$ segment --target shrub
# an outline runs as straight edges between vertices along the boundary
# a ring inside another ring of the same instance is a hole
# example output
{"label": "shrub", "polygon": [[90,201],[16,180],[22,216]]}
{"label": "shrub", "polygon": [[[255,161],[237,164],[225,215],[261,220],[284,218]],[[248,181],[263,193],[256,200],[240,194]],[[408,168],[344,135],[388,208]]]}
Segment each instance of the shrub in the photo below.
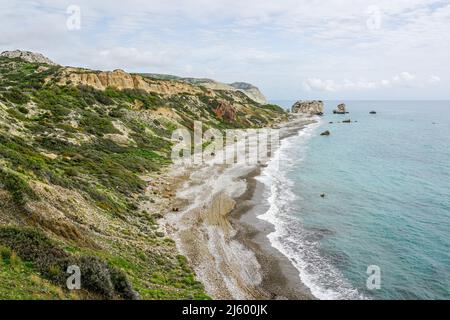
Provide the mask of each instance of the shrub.
{"label": "shrub", "polygon": [[17,88],[13,88],[8,91],[4,93],[3,94],[4,97],[12,103],[21,104],[27,103],[30,99],[30,98],[18,89]]}
{"label": "shrub", "polygon": [[0,256],[4,259],[8,256],[8,260],[18,262],[19,257],[24,260],[32,262],[34,265],[43,276],[57,284],[64,287],[66,283],[67,276],[66,271],[69,265],[76,265],[80,268],[82,288],[89,291],[100,295],[105,298],[110,299],[119,297],[126,299],[138,299],[138,295],[133,289],[125,274],[121,271],[109,265],[100,258],[93,256],[77,256],[71,255],[58,247],[43,234],[31,229],[22,229],[14,227],[0,227],[0,245]]}
{"label": "shrub", "polygon": [[28,183],[17,174],[12,171],[6,169],[0,168],[0,182],[3,186],[11,195],[14,202],[18,205],[22,205],[26,203],[27,196],[35,200],[37,197],[33,191],[28,185]]}
{"label": "shrub", "polygon": [[115,290],[122,298],[131,300],[135,300],[139,299],[139,295],[133,290],[132,286],[126,276],[124,272],[118,269],[114,268],[110,268],[110,274],[113,285]]}
{"label": "shrub", "polygon": [[7,247],[1,246],[0,247],[0,257],[2,260],[9,261],[10,258],[12,253],[11,249]]}

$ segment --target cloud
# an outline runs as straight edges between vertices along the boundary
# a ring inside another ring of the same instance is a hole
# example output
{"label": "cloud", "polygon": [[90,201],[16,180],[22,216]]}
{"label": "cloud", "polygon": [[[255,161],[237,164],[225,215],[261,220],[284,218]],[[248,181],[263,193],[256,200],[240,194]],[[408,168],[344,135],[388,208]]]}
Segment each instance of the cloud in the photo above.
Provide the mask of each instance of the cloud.
{"label": "cloud", "polygon": [[[222,0],[131,0],[126,3],[116,0],[106,1],[94,0],[30,0],[16,1],[0,0],[2,10],[0,22],[0,50],[24,49],[41,52],[60,64],[82,66],[98,69],[125,69],[129,71],[156,72],[203,77],[210,77],[227,82],[239,80],[251,82],[260,87],[268,97],[294,99],[308,92],[347,92],[350,99],[353,91],[378,92],[387,99],[396,88],[414,87],[414,93],[422,98],[449,98],[450,79],[446,75],[450,73],[450,34],[448,30],[450,23],[450,4],[440,0],[373,0],[369,3],[365,0],[344,1],[340,0],[313,1],[301,0],[260,1]],[[77,4],[81,10],[81,30],[67,31],[67,6]],[[298,90],[303,81],[303,91]]]}
{"label": "cloud", "polygon": [[309,78],[304,81],[303,84],[304,89],[308,91],[326,91],[330,92],[347,91],[372,90],[375,89],[386,89],[388,88],[393,89],[401,87],[412,88],[418,88],[437,83],[441,81],[440,77],[436,76],[430,76],[427,78],[420,78],[408,72],[401,72],[400,74],[392,76],[390,79],[376,80],[372,81],[366,80],[350,80],[346,79],[342,81],[328,80],[323,80],[319,78]]}

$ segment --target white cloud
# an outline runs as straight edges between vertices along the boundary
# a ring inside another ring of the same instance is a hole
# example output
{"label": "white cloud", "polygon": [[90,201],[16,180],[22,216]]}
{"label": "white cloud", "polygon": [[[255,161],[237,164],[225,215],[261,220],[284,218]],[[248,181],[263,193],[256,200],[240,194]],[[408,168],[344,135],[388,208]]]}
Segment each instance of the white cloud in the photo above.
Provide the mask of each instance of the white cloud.
{"label": "white cloud", "polygon": [[[127,2],[116,0],[106,1],[92,0],[30,0],[18,1],[0,0],[1,11],[0,22],[0,50],[22,49],[39,51],[60,63],[83,66],[98,69],[121,69],[195,76],[209,76],[224,81],[242,80],[252,82],[261,87],[267,96],[277,98],[297,98],[306,93],[297,89],[305,77],[305,87],[311,91],[344,92],[361,91],[380,92],[380,96],[388,99],[394,88],[415,87],[415,95],[425,98],[449,98],[450,79],[444,75],[450,74],[450,5],[441,0],[347,0],[310,1],[306,0],[281,0],[277,1],[243,0],[131,0]],[[82,29],[70,33],[66,27],[66,9],[71,3],[81,7]]]}
{"label": "white cloud", "polygon": [[350,80],[346,79],[342,81],[328,80],[323,80],[319,78],[309,78],[304,81],[303,84],[304,89],[308,91],[326,91],[330,92],[347,91],[369,90],[376,89],[386,89],[388,88],[393,89],[401,87],[419,88],[422,87],[440,82],[440,77],[436,76],[430,76],[427,78],[419,78],[408,72],[401,72],[400,74],[394,75],[391,79],[375,80],[372,81],[368,80]]}

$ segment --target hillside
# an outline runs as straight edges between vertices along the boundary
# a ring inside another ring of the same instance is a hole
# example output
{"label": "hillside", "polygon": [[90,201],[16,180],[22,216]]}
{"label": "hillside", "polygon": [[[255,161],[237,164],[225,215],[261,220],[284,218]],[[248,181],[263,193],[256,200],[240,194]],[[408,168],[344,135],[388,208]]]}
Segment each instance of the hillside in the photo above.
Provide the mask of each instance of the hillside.
{"label": "hillside", "polygon": [[[179,125],[192,129],[194,120],[200,120],[206,128],[253,128],[269,126],[286,118],[285,112],[275,106],[259,104],[240,91],[211,89],[174,79],[155,79],[118,70],[107,72],[61,66],[27,58],[2,54],[0,63],[0,298],[41,299],[45,298],[66,299],[112,298],[125,299],[206,299],[203,285],[197,281],[186,259],[178,253],[174,243],[158,226],[158,219],[171,208],[174,187],[167,181],[167,169],[170,164],[171,134]],[[74,264],[84,269],[82,290],[69,292],[65,287],[66,268]],[[20,290],[10,290],[20,284]]]}
{"label": "hillside", "polygon": [[179,77],[171,75],[159,74],[148,74],[142,74],[142,75],[150,78],[168,80],[177,80],[200,86],[211,89],[219,90],[234,91],[239,91],[244,93],[248,97],[258,103],[263,104],[267,104],[267,100],[257,87],[251,84],[243,82],[236,82],[228,84],[205,78],[187,78]]}

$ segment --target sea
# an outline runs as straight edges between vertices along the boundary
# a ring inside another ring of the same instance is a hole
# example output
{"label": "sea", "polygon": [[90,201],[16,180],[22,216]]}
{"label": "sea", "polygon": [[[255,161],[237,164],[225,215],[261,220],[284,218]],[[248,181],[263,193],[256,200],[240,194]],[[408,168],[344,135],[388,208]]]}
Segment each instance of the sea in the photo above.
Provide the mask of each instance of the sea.
{"label": "sea", "polygon": [[[271,244],[289,259],[298,270],[300,279],[317,299],[450,299],[450,101],[325,101],[325,114],[296,135],[282,140],[280,147],[258,179],[265,187],[264,194],[269,210],[258,217],[273,224],[275,231],[268,235]],[[333,114],[332,110],[340,103],[346,103],[348,114],[343,115]],[[287,108],[295,101],[271,101]],[[328,137],[319,134],[326,130],[331,131]],[[341,123],[350,118],[352,123]],[[369,114],[373,110],[377,114]]]}

